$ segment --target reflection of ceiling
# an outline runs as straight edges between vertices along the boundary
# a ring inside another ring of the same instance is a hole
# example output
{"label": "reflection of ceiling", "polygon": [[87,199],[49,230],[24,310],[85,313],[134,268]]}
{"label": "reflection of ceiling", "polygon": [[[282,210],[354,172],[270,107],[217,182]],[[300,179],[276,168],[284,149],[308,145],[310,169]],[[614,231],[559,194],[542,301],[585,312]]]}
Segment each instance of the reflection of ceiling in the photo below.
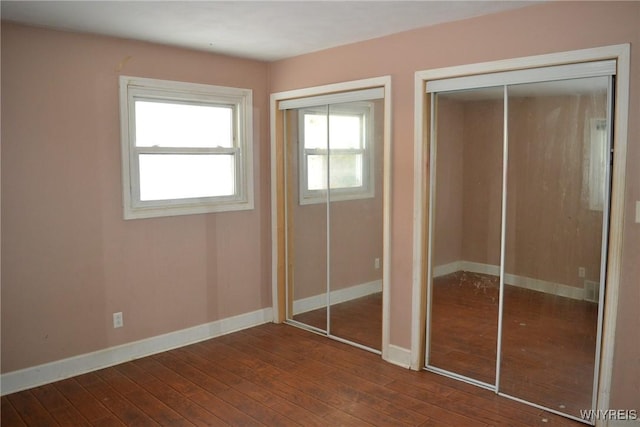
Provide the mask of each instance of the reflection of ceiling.
{"label": "reflection of ceiling", "polygon": [[86,1],[12,1],[2,0],[0,4],[2,19],[39,26],[115,36],[257,59],[271,61],[408,30],[528,6],[541,1],[425,1],[273,1]]}
{"label": "reflection of ceiling", "polygon": [[[607,91],[608,83],[608,77],[591,77],[586,78],[544,82],[510,85],[508,87],[508,95],[511,97],[532,97],[555,96],[580,95],[586,95],[590,94],[600,96]],[[439,96],[461,101],[475,101],[501,99],[503,96],[503,86],[484,88],[479,89],[444,92],[440,93]]]}

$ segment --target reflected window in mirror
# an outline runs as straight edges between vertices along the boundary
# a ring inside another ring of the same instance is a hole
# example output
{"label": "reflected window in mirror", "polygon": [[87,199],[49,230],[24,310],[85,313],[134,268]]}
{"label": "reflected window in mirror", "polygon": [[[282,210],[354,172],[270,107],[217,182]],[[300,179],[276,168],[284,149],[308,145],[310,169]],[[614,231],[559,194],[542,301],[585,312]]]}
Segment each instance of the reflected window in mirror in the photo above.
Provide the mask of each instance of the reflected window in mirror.
{"label": "reflected window in mirror", "polygon": [[364,102],[345,106],[334,106],[301,109],[299,116],[300,163],[301,167],[300,180],[300,204],[324,203],[327,198],[327,186],[330,186],[331,200],[354,200],[374,197],[374,186],[372,170],[373,156],[372,142],[373,116],[373,103]]}

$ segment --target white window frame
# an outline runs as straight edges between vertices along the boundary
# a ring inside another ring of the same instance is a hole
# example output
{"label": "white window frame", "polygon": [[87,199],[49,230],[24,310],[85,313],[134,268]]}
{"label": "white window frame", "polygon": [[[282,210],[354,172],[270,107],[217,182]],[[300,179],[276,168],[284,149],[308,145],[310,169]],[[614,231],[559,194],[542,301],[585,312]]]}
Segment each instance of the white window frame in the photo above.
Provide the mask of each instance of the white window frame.
{"label": "white window frame", "polygon": [[[374,144],[371,139],[374,135],[374,104],[370,102],[360,102],[340,105],[332,104],[328,106],[309,107],[300,109],[298,113],[299,148],[298,152],[299,158],[299,201],[300,205],[323,203],[327,202],[327,190],[310,190],[308,184],[308,163],[307,159],[309,155],[319,155],[340,154],[362,154],[362,186],[356,187],[334,187],[329,189],[330,201],[341,201],[373,198],[375,194],[375,185],[372,172],[374,167]],[[361,133],[362,139],[360,149],[317,149],[305,148],[305,114],[323,114],[357,116],[361,117],[362,129]]]}
{"label": "white window frame", "polygon": [[605,180],[606,163],[610,161],[610,155],[607,136],[608,129],[606,118],[591,118],[587,124],[588,128],[586,134],[585,142],[587,162],[587,166],[586,171],[587,175],[586,184],[587,182],[586,190],[588,195],[589,209],[593,211],[603,211],[604,206]]}
{"label": "white window frame", "polygon": [[[254,209],[253,193],[252,118],[252,90],[237,88],[125,76],[120,76],[120,108],[121,130],[123,198],[124,219],[134,219],[243,210]],[[181,147],[136,147],[135,136],[135,100],[167,101],[169,103],[184,103],[194,105],[209,105],[230,107],[233,112],[233,146],[226,148],[219,147],[205,148]],[[140,199],[139,170],[139,157],[143,154],[214,154],[233,155],[235,164],[235,190],[233,195],[225,196],[144,201]]]}

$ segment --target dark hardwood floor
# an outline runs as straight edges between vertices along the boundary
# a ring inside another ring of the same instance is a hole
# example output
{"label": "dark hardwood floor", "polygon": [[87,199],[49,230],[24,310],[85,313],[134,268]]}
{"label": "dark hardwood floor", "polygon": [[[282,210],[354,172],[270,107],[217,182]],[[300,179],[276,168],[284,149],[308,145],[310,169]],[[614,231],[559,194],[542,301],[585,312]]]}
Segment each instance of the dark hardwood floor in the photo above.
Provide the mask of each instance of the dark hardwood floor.
{"label": "dark hardwood floor", "polygon": [[[501,379],[500,389],[503,393],[579,417],[580,410],[591,409],[597,325],[597,304],[505,285],[503,320]],[[498,277],[466,272],[458,272],[436,279],[433,292],[431,364],[490,384],[495,384],[499,286]]]}
{"label": "dark hardwood floor", "polygon": [[268,324],[25,391],[1,397],[1,426],[107,426],[258,425],[277,426],[300,425],[306,426],[371,425],[398,426],[575,426],[581,424],[498,396],[489,391],[427,372],[414,372],[382,361],[379,356],[288,325]]}
{"label": "dark hardwood floor", "polygon": [[[376,350],[381,350],[382,342],[382,293],[378,292],[356,299],[332,305],[330,310],[331,322],[331,334],[338,337],[363,345]],[[295,315],[294,320],[326,331],[327,323],[327,310],[323,308]]]}

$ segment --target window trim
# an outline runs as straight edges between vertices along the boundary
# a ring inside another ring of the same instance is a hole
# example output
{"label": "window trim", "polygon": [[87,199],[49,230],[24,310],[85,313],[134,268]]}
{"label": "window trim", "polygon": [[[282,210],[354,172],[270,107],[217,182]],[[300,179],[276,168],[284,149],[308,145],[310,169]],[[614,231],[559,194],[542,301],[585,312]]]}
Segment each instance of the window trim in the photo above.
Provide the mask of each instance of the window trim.
{"label": "window trim", "polygon": [[[367,199],[375,197],[375,183],[373,171],[375,163],[374,143],[369,139],[374,137],[374,124],[375,108],[373,102],[358,102],[346,105],[332,104],[322,106],[299,108],[298,113],[298,122],[299,144],[298,155],[299,167],[299,205],[305,205],[323,203],[327,202],[327,190],[309,190],[308,185],[308,178],[307,155],[320,154],[328,155],[330,150],[333,154],[342,152],[352,154],[363,153],[362,187],[342,187],[330,189],[330,202]],[[305,114],[330,114],[334,112],[340,115],[360,116],[364,119],[363,132],[363,149],[304,149],[304,120]]]}
{"label": "window trim", "polygon": [[[123,199],[124,220],[146,218],[233,211],[254,209],[253,186],[253,167],[252,90],[238,88],[125,76],[119,76],[120,96],[121,143]],[[216,147],[208,148],[186,147],[135,147],[135,116],[134,104],[136,100],[162,100],[178,103],[226,106],[232,108],[234,140],[233,147]],[[235,193],[231,196],[205,197],[146,201],[140,200],[139,163],[139,156],[143,154],[233,154],[235,158]]]}
{"label": "window trim", "polygon": [[[611,148],[609,144],[607,132],[608,132],[607,119],[600,117],[595,117],[589,119],[586,125],[585,140],[585,156],[587,160],[587,164],[585,169],[586,175],[586,191],[588,199],[589,210],[602,212],[604,208],[606,163],[610,161]],[[604,134],[598,135],[601,129]]]}

